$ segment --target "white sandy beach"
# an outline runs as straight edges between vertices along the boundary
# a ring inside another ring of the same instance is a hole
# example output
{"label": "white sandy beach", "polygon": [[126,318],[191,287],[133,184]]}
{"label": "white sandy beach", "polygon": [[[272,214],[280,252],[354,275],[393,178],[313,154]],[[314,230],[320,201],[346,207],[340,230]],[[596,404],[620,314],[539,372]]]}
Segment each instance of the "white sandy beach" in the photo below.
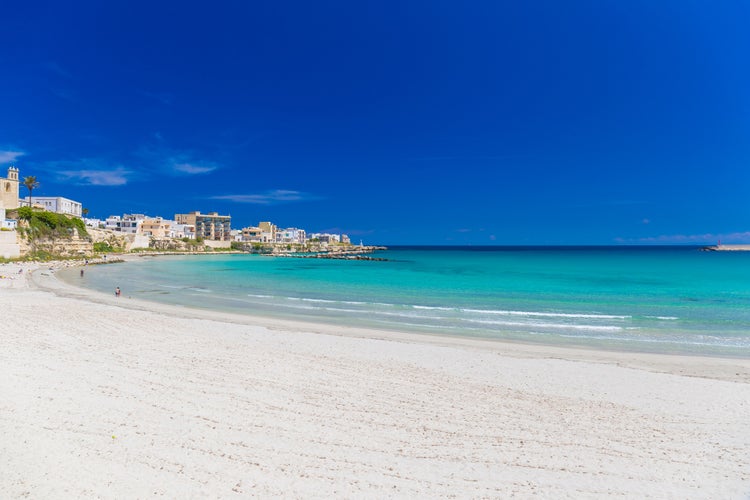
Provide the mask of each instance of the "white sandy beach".
{"label": "white sandy beach", "polygon": [[599,352],[360,330],[211,313],[107,296],[61,284],[47,268],[17,275],[18,264],[0,265],[0,465],[0,498],[289,497],[509,497],[748,498],[750,494],[750,360]]}

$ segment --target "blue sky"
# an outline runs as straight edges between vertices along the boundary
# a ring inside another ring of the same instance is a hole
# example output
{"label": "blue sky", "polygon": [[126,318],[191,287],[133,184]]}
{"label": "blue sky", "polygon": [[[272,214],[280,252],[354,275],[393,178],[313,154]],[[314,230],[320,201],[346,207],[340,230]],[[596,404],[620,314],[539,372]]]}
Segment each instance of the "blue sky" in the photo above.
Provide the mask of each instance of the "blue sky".
{"label": "blue sky", "polygon": [[232,214],[234,228],[268,220],[313,231],[341,231],[374,244],[608,244],[750,242],[750,6],[742,1],[451,2],[432,0],[361,2],[6,2],[0,9],[3,29],[0,53],[0,169],[14,163],[24,175],[35,175],[42,185],[34,194],[64,196],[81,201],[96,216],[134,212],[172,217],[174,213],[198,210]]}

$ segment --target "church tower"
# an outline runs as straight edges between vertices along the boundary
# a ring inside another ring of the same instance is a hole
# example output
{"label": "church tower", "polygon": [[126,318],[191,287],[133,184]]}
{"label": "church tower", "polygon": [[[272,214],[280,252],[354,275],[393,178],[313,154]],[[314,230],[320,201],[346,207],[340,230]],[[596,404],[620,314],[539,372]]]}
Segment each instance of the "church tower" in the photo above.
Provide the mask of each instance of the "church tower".
{"label": "church tower", "polygon": [[18,169],[12,166],[8,168],[7,174],[7,178],[0,178],[0,199],[5,209],[14,209],[19,207],[19,176]]}

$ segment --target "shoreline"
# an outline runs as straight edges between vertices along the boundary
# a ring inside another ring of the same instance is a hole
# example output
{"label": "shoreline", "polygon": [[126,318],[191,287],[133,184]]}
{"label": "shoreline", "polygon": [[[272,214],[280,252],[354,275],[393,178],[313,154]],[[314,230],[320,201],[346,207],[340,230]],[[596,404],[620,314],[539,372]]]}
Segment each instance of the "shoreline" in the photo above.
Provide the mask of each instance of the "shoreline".
{"label": "shoreline", "polygon": [[[539,343],[525,343],[511,340],[453,336],[448,334],[418,333],[385,329],[363,328],[339,324],[270,317],[261,315],[211,310],[128,297],[117,298],[108,294],[69,283],[52,275],[43,277],[45,270],[40,270],[32,275],[33,286],[63,297],[76,298],[138,311],[146,310],[175,317],[210,320],[282,331],[290,330],[314,334],[443,346],[450,346],[498,352],[511,356],[523,358],[543,357],[572,361],[611,363],[624,367],[663,373],[674,373],[675,368],[680,375],[728,380],[739,380],[750,383],[750,359],[743,357],[670,353],[655,353],[609,349],[599,349],[587,346],[567,346]],[[137,260],[138,255],[125,260]],[[65,267],[83,267],[79,264]],[[105,265],[110,262],[98,262]]]}
{"label": "shoreline", "polygon": [[64,283],[44,264],[18,276],[6,263],[0,272],[15,279],[0,280],[0,310],[7,312],[0,356],[0,391],[4,395],[0,417],[1,490],[11,495],[96,497],[161,495],[350,497],[355,496],[523,496],[600,497],[606,495],[707,498],[740,497],[750,492],[750,423],[746,419],[750,397],[750,361],[731,358],[609,352],[391,332],[210,312],[103,294]]}
{"label": "shoreline", "polygon": [[[106,293],[75,285],[55,276],[41,276],[46,270],[40,269],[31,274],[33,286],[65,297],[81,298],[93,302],[118,306],[135,310],[147,310],[155,313],[209,320],[279,330],[292,330],[319,334],[448,346],[456,346],[491,350],[514,356],[525,357],[545,356],[570,361],[599,362],[613,363],[621,366],[670,374],[675,367],[679,367],[681,375],[743,381],[750,382],[750,357],[710,354],[644,352],[636,350],[598,348],[593,346],[525,342],[506,339],[489,339],[478,337],[467,337],[444,334],[358,327],[321,321],[309,321],[224,311],[217,311],[144,299],[125,297],[118,299]],[[88,261],[88,265],[114,264],[148,257],[179,256],[184,253],[156,253],[120,255],[117,259]],[[52,261],[48,270],[56,270],[63,267],[72,268],[85,268],[82,260]],[[723,366],[722,370],[716,371],[717,366]],[[706,366],[711,366],[711,370],[705,371]],[[217,252],[209,255],[224,254]]]}
{"label": "shoreline", "polygon": [[[342,335],[347,335],[347,329],[357,333],[351,335],[362,336],[375,336],[380,338],[384,335],[415,335],[414,339],[418,342],[422,339],[427,342],[431,339],[450,339],[453,344],[469,340],[484,342],[486,347],[496,344],[545,349],[562,349],[561,357],[572,357],[592,360],[591,356],[581,358],[581,353],[591,351],[597,356],[601,353],[611,353],[615,355],[645,355],[696,358],[711,358],[733,360],[750,360],[750,354],[733,352],[728,349],[723,352],[718,348],[700,350],[687,345],[676,343],[672,346],[647,349],[654,344],[623,341],[618,342],[582,341],[575,339],[552,338],[542,340],[531,338],[526,339],[485,336],[480,334],[465,335],[448,330],[426,330],[412,329],[391,325],[381,327],[373,324],[363,326],[350,321],[342,322],[335,319],[323,317],[298,319],[290,315],[269,315],[256,311],[247,312],[215,305],[211,307],[192,304],[185,305],[179,304],[180,311],[192,307],[197,311],[218,311],[212,318],[220,320],[235,315],[241,319],[232,321],[242,323],[246,317],[251,324],[263,325],[276,322],[283,325],[294,325],[298,328],[313,328],[331,330],[343,329]],[[95,290],[82,287],[77,283],[77,278],[68,275],[63,281],[76,289]],[[162,252],[145,255],[131,255],[119,260],[136,261],[138,257],[162,257]],[[140,299],[152,304],[177,305],[174,301],[161,301],[152,297]]]}

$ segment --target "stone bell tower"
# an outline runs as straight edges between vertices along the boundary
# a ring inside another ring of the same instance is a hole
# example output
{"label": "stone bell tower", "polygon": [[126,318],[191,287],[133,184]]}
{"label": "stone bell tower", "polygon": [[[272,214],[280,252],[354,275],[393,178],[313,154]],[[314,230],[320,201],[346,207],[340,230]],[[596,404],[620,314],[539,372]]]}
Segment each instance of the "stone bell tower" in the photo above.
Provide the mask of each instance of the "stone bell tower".
{"label": "stone bell tower", "polygon": [[15,209],[19,207],[19,176],[18,169],[12,166],[8,168],[7,174],[7,178],[0,178],[0,199],[5,209]]}

